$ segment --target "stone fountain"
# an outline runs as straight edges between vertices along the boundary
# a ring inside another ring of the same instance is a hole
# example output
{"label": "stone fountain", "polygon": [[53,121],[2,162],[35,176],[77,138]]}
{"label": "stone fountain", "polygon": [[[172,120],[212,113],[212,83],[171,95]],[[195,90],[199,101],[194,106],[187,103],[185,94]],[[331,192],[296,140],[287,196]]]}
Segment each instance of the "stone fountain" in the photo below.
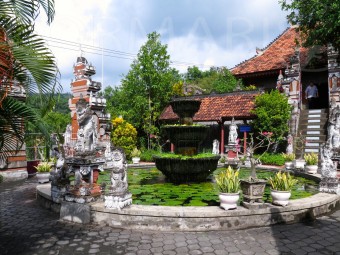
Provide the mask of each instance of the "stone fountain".
{"label": "stone fountain", "polygon": [[171,102],[170,104],[173,110],[179,117],[179,125],[171,125],[162,127],[171,142],[175,147],[175,155],[172,157],[161,155],[154,156],[156,167],[172,182],[177,183],[198,182],[205,181],[208,176],[217,168],[217,164],[220,157],[219,155],[212,155],[199,157],[198,154],[200,145],[206,136],[209,127],[201,125],[193,125],[193,118],[197,111],[199,110],[201,102],[199,100],[187,99],[178,99]]}

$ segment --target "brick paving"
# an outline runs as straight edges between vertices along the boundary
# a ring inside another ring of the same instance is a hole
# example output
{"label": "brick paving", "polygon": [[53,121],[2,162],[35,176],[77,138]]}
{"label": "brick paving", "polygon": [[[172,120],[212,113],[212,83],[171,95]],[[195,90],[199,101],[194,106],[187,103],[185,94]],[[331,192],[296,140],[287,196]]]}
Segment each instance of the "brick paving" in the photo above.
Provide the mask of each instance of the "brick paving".
{"label": "brick paving", "polygon": [[209,255],[239,255],[268,254],[272,255],[285,254],[340,254],[340,209],[329,216],[320,217],[316,221],[304,224],[282,225],[244,230],[199,232],[160,232],[128,230],[104,226],[75,224],[60,221],[57,214],[40,207],[35,200],[35,192],[36,180],[32,178],[24,182],[7,184],[0,184],[0,254],[108,254],[145,255],[151,254],[186,255],[204,254]]}

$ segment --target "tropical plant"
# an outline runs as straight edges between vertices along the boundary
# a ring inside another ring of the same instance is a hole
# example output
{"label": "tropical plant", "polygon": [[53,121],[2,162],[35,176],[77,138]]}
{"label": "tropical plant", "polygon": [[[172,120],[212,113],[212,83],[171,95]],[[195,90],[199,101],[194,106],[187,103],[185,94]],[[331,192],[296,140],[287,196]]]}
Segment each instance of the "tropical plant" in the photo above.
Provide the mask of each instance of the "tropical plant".
{"label": "tropical plant", "polygon": [[306,161],[306,165],[317,165],[318,163],[318,155],[315,153],[307,153],[305,154],[304,155],[304,160]]}
{"label": "tropical plant", "polygon": [[239,192],[240,188],[239,170],[234,170],[229,166],[224,170],[220,171],[215,177],[216,182],[218,190],[222,193],[235,193]]}
{"label": "tropical plant", "polygon": [[285,137],[288,132],[288,126],[287,124],[290,118],[291,114],[291,106],[289,105],[287,97],[276,90],[272,90],[270,93],[266,93],[256,96],[255,101],[255,109],[251,112],[257,116],[252,123],[255,132],[261,132],[264,130],[270,130],[273,134],[273,138],[277,141],[281,140]]}
{"label": "tropical plant", "polygon": [[[178,71],[170,67],[170,57],[167,52],[167,46],[162,44],[160,40],[160,34],[153,32],[148,34],[146,43],[142,45],[138,53],[137,58],[133,62],[129,71],[123,78],[121,82],[121,86],[117,89],[107,89],[105,95],[109,105],[116,109],[115,114],[120,114],[138,130],[139,138],[146,137],[146,143],[145,147],[149,149],[152,147],[152,138],[158,135],[159,131],[158,118],[162,111],[169,101],[172,95],[172,85],[179,80]],[[113,94],[117,97],[106,97],[109,94]],[[114,103],[109,101],[116,101]]]}
{"label": "tropical plant", "polygon": [[124,151],[127,156],[130,157],[132,150],[136,147],[137,133],[136,129],[129,123],[119,116],[118,118],[115,118],[112,122],[113,125],[113,129],[111,133],[111,139],[114,145],[114,146],[121,147]]}
{"label": "tropical plant", "polygon": [[282,191],[290,191],[293,187],[298,181],[297,179],[296,179],[287,172],[282,172],[280,171],[276,173],[274,177],[269,177],[268,180],[273,190]]}
{"label": "tropical plant", "polygon": [[50,172],[51,168],[51,162],[46,161],[42,161],[44,162],[40,162],[37,166],[33,166],[36,168],[37,172],[43,173],[44,172]]}
{"label": "tropical plant", "polygon": [[141,152],[136,146],[132,151],[131,153],[131,157],[140,157],[141,153]]}
{"label": "tropical plant", "polygon": [[50,102],[50,97],[56,91],[62,88],[57,84],[58,70],[53,55],[45,45],[44,41],[34,33],[34,23],[42,8],[46,12],[48,23],[52,22],[54,15],[54,0],[19,0],[17,1],[0,1],[0,107],[0,156],[2,160],[21,147],[24,140],[23,120],[33,123],[39,123],[38,118],[33,110],[26,104],[8,96],[14,86],[20,85],[26,91],[28,96],[32,93],[39,93],[40,96],[48,94],[41,102]]}
{"label": "tropical plant", "polygon": [[340,21],[339,17],[340,7],[339,1],[327,0],[319,1],[321,0],[280,0],[281,5],[283,10],[290,11],[287,17],[289,22],[290,22],[294,25],[298,25],[297,29],[300,33],[302,37],[302,45],[306,47],[318,45],[322,46],[330,43],[338,50],[340,50],[340,38],[339,33]]}
{"label": "tropical plant", "polygon": [[294,160],[295,160],[295,154],[293,153],[282,153],[282,157],[284,158],[285,162],[290,162]]}

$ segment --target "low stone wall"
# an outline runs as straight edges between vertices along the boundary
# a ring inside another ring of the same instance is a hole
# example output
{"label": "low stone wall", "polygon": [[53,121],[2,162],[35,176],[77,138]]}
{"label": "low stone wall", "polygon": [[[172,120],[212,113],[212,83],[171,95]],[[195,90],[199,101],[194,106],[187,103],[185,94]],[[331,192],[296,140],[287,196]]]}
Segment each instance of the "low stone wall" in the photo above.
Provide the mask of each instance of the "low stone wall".
{"label": "low stone wall", "polygon": [[81,205],[69,202],[64,202],[60,205],[51,205],[50,191],[49,184],[46,184],[37,186],[37,196],[39,200],[50,200],[40,204],[52,210],[59,206],[60,210],[61,219],[81,223],[94,223],[123,228],[156,230],[163,231],[197,231],[228,230],[267,226],[279,223],[285,223],[289,224],[308,220],[312,220],[340,208],[340,196],[334,194],[320,193],[307,198],[291,200],[289,205],[285,207],[281,207],[268,204],[268,208],[256,209],[247,209],[243,207],[239,207],[234,210],[226,211],[217,206],[201,207],[150,206],[132,205],[121,210],[113,209],[106,209],[103,202],[96,202],[85,205]]}

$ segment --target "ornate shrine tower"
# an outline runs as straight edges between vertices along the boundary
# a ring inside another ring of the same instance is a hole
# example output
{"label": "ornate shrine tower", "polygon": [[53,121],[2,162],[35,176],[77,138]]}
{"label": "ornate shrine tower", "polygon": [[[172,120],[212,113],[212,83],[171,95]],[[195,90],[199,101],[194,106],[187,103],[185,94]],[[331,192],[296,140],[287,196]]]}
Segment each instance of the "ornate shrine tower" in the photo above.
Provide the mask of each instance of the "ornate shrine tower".
{"label": "ornate shrine tower", "polygon": [[93,111],[97,121],[98,132],[99,136],[98,138],[98,142],[103,144],[110,140],[110,134],[111,126],[109,122],[110,120],[110,114],[105,112],[106,101],[103,97],[99,97],[98,93],[101,89],[102,84],[98,82],[92,80],[92,75],[96,74],[95,67],[88,63],[85,57],[78,57],[73,69],[75,70],[73,71],[75,78],[71,83],[71,90],[73,95],[73,99],[69,99],[69,107],[71,111],[71,115],[72,119],[71,126],[68,126],[69,131],[71,131],[70,137],[65,137],[65,143],[69,143],[72,148],[77,138],[78,124],[76,110],[76,104],[80,98],[84,98],[89,105],[91,110]]}

